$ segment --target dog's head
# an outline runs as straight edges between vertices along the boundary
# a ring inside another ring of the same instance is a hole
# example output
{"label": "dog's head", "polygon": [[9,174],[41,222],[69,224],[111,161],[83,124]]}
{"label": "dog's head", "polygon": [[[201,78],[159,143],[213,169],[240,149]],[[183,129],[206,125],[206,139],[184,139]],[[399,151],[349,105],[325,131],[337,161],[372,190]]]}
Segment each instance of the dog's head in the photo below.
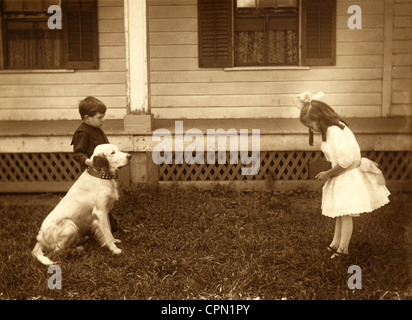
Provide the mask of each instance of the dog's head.
{"label": "dog's head", "polygon": [[94,169],[105,172],[109,172],[114,173],[118,169],[129,164],[131,156],[130,154],[119,151],[117,146],[110,144],[101,144],[96,147],[92,156],[91,159],[92,160]]}

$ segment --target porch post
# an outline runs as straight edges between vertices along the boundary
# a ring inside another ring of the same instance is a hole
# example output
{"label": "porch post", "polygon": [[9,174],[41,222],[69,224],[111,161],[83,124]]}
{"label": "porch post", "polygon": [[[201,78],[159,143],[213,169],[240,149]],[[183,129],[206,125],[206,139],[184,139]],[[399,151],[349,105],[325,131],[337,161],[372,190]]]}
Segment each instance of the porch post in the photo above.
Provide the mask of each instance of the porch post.
{"label": "porch post", "polygon": [[147,23],[146,0],[124,0],[124,13],[125,35],[126,57],[127,89],[127,113],[136,112],[149,113],[148,92],[148,72],[147,49]]}
{"label": "porch post", "polygon": [[391,0],[384,0],[384,41],[383,64],[383,75],[382,106],[382,111],[381,113],[382,117],[387,117],[391,115],[392,89],[392,64],[393,42],[393,14],[394,16],[393,1]]}

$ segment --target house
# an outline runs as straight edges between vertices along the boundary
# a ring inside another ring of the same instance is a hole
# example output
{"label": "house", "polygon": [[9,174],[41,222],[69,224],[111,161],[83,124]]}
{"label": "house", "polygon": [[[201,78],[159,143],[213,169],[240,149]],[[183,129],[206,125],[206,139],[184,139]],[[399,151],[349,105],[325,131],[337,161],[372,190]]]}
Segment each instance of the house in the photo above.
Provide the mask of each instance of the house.
{"label": "house", "polygon": [[[133,154],[131,166],[123,175],[123,183],[192,184],[209,188],[217,183],[232,185],[239,189],[272,189],[318,188],[319,184],[310,179],[309,164],[323,159],[317,136],[313,147],[308,145],[308,132],[298,121],[299,110],[293,105],[293,97],[302,91],[325,92],[324,100],[349,121],[365,155],[379,163],[392,190],[411,190],[412,128],[412,4],[405,0],[358,0],[354,2],[341,0],[156,0],[3,0],[1,9],[0,80],[0,192],[66,191],[80,171],[71,158],[71,135],[79,122],[78,101],[90,94],[104,101],[108,107],[104,128],[112,142]],[[61,8],[62,28],[51,29],[47,23],[54,13],[46,13],[51,4]],[[169,136],[173,150],[169,153],[158,151]],[[242,152],[230,146],[242,140],[246,138]],[[200,153],[204,161],[188,163],[186,157],[195,159]],[[138,124],[143,118],[149,118],[148,130]],[[258,170],[248,174],[243,168],[258,165]],[[259,152],[257,159],[251,151],[257,144]],[[223,150],[217,147],[220,140]]]}

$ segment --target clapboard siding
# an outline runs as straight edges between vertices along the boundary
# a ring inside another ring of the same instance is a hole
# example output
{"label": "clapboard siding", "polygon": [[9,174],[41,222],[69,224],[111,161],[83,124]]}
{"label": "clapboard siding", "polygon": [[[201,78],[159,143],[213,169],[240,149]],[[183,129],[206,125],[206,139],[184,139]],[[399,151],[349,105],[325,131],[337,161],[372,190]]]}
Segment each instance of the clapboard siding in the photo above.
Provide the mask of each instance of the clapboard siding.
{"label": "clapboard siding", "polygon": [[[277,94],[255,95],[240,94],[232,95],[219,95],[205,95],[191,96],[187,95],[183,96],[176,95],[164,96],[155,96],[154,99],[163,107],[175,107],[178,103],[185,107],[209,107],[207,106],[218,107],[222,105],[233,107],[237,106],[241,107],[262,106],[270,108],[272,107],[291,106],[292,103],[290,94]],[[328,103],[338,106],[371,105],[376,106],[382,103],[381,97],[381,93],[352,93],[338,94],[330,93],[326,99]],[[292,113],[295,114],[296,108],[293,107]]]}
{"label": "clapboard siding", "polygon": [[118,96],[123,93],[124,85],[122,84],[101,84],[97,85],[93,84],[86,84],[76,85],[72,84],[64,85],[61,84],[57,85],[50,85],[31,85],[31,90],[21,90],[21,86],[11,85],[3,85],[2,88],[5,91],[2,95],[3,98],[24,97],[28,97],[39,98],[47,96],[47,97],[54,98],[65,96],[73,96],[77,95],[82,96],[86,96],[93,92],[97,96]]}
{"label": "clapboard siding", "polygon": [[[384,0],[360,0],[356,2],[363,10],[361,30],[349,30],[347,26],[348,17],[347,9],[354,2],[337,0],[336,65],[327,67],[313,67],[309,69],[293,70],[258,70],[202,69],[198,67],[197,0],[148,0],[148,17],[150,64],[151,109],[157,118],[223,118],[276,117],[298,117],[298,111],[292,104],[292,96],[302,91],[324,91],[327,95],[324,100],[329,103],[346,116],[356,117],[381,116],[382,108],[382,92],[384,36]],[[400,30],[397,37],[402,38],[407,36]],[[401,55],[398,59],[407,59]]]}
{"label": "clapboard siding", "polygon": [[[240,82],[265,82],[274,80],[273,73],[267,71],[257,70],[253,72],[244,72],[240,73],[236,72],[223,72],[216,70],[200,70],[202,71],[180,72],[152,72],[151,83],[192,83],[229,82],[233,83]],[[288,70],[276,70],[276,81],[308,81],[314,78],[320,81],[349,80],[382,80],[382,69],[378,68],[364,68],[355,73],[349,69],[336,69],[332,74],[330,70],[322,69],[314,69],[306,72],[296,73],[292,73]]]}
{"label": "clapboard siding", "polygon": [[[9,109],[2,111],[1,118],[3,120],[13,120],[19,119],[28,120],[38,120],[42,121],[45,120],[68,119],[79,119],[79,112],[74,108],[65,108],[59,109],[54,107],[53,109],[47,108],[46,109],[38,108],[32,110],[28,110],[23,108],[13,110]],[[123,118],[124,114],[123,110],[118,108],[113,108],[110,112],[111,118],[115,119],[118,118]],[[71,100],[75,99],[76,101],[80,101],[84,97],[72,97]],[[28,118],[28,112],[31,115]],[[105,98],[105,103],[107,103]],[[115,102],[118,103],[118,101]]]}
{"label": "clapboard siding", "polygon": [[79,119],[78,104],[85,96],[92,95],[102,100],[108,106],[107,118],[122,118],[126,111],[126,91],[124,17],[123,0],[98,0],[99,58],[99,69],[92,70],[40,72],[6,71],[0,72],[0,120],[42,120]]}
{"label": "clapboard siding", "polygon": [[[258,94],[265,95],[269,93],[278,94],[294,94],[296,91],[303,92],[309,84],[308,82],[293,82],[283,81],[281,82],[251,82],[215,83],[203,83],[200,88],[198,83],[180,84],[177,86],[174,84],[159,84],[152,87],[152,94],[157,96],[164,95],[189,95],[195,90],[202,95],[220,95],[219,92],[222,91],[229,95],[235,95],[241,92],[245,95],[254,94]],[[370,81],[354,81],[350,80],[346,81],[339,80],[338,83],[333,81],[316,81],[316,87],[319,91],[323,90],[328,92],[343,93],[349,92],[353,93],[372,92],[378,92],[382,85],[380,80]]]}
{"label": "clapboard siding", "polygon": [[395,116],[412,115],[412,32],[412,3],[409,1],[394,0],[394,7],[393,42],[392,49],[393,53],[392,58],[393,69],[392,74],[392,103],[391,114]]}
{"label": "clapboard siding", "polygon": [[[263,107],[235,107],[225,106],[225,112],[222,113],[222,107],[202,107],[196,108],[190,107],[168,108],[159,108],[165,118],[169,118],[174,119],[178,118],[182,119],[186,118],[189,113],[191,118],[200,119],[206,118],[208,114],[221,114],[220,119],[232,119],[232,116],[225,116],[228,114],[236,114],[237,118],[256,118],[255,114],[260,115],[259,118],[284,118],[299,117],[298,111],[290,107],[286,106],[273,108]],[[357,113],[359,117],[380,117],[380,113],[379,106],[368,105],[366,106],[347,106],[343,107],[335,106],[334,109],[340,114],[345,117],[349,114]]]}
{"label": "clapboard siding", "polygon": [[[38,109],[41,109],[43,114],[44,112],[51,113],[55,110],[60,109],[71,109],[66,107],[73,103],[73,99],[76,107],[72,109],[74,114],[78,115],[78,101],[84,98],[84,95],[80,95],[78,96],[63,97],[53,98],[54,102],[52,110],[48,106],[45,106],[44,102],[40,99],[36,99],[32,97],[23,97],[19,96],[3,98],[0,98],[0,104],[10,104],[14,107],[2,110],[2,115],[8,112],[12,113],[21,110],[21,114],[24,112],[29,112],[31,113]],[[119,97],[108,96],[104,98],[105,105],[114,105],[119,102]],[[124,96],[120,98],[121,103],[125,103],[125,98]],[[118,108],[112,112],[117,112],[122,109]],[[50,117],[46,113],[44,116]],[[77,115],[76,117],[72,119],[78,119]]]}
{"label": "clapboard siding", "polygon": [[[83,84],[124,84],[126,80],[126,76],[124,72],[100,72],[96,73],[84,72],[75,72],[71,73],[68,73],[60,79],[59,84],[64,85],[71,85],[76,84],[80,82]],[[0,86],[5,85],[10,85],[11,82],[14,86],[24,85],[56,85],[56,78],[55,74],[51,73],[39,73],[34,77],[23,77],[18,73],[16,74],[10,74],[6,77],[2,75],[0,77]]]}

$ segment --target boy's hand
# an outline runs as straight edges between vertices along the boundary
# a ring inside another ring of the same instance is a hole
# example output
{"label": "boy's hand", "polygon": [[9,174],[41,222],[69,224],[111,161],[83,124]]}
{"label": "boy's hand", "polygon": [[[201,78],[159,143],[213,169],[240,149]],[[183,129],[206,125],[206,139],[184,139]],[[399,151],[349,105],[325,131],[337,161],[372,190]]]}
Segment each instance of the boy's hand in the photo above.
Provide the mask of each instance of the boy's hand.
{"label": "boy's hand", "polygon": [[84,163],[85,163],[85,165],[89,167],[93,167],[93,163],[91,159],[86,159]]}

